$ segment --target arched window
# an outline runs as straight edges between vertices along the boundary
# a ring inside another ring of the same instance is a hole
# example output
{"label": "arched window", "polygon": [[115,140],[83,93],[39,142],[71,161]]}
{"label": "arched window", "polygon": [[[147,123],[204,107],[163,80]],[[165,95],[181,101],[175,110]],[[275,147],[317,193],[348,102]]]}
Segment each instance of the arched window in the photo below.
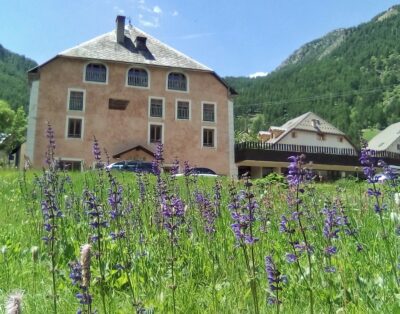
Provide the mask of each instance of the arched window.
{"label": "arched window", "polygon": [[168,76],[168,89],[170,90],[187,91],[187,79],[185,75],[181,73],[174,72],[170,72]]}
{"label": "arched window", "polygon": [[91,63],[86,66],[85,79],[85,81],[96,82],[106,83],[107,81],[107,69],[105,65],[98,63]]}
{"label": "arched window", "polygon": [[127,85],[133,86],[144,87],[148,87],[148,74],[146,70],[137,68],[131,68],[128,72]]}

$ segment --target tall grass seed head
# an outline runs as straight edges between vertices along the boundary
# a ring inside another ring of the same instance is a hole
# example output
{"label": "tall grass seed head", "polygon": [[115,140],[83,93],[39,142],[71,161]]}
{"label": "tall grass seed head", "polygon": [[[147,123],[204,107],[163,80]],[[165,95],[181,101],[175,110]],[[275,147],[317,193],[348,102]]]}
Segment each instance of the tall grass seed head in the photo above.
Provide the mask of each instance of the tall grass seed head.
{"label": "tall grass seed head", "polygon": [[5,308],[6,310],[6,314],[21,314],[22,312],[22,304],[23,294],[20,290],[9,295],[8,299],[7,299]]}

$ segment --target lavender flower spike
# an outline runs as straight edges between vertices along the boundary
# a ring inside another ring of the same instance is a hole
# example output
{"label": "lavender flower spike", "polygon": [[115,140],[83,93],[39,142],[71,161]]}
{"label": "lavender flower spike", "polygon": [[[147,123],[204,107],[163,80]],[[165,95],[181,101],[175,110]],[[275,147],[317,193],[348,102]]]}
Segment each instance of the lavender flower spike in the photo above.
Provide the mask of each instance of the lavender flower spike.
{"label": "lavender flower spike", "polygon": [[272,294],[276,294],[274,296],[270,296],[268,299],[268,303],[271,304],[278,304],[282,302],[279,299],[279,295],[278,291],[283,289],[278,285],[282,282],[282,277],[280,273],[277,269],[276,266],[273,261],[272,256],[266,256],[265,259],[265,268],[269,285],[269,288]]}

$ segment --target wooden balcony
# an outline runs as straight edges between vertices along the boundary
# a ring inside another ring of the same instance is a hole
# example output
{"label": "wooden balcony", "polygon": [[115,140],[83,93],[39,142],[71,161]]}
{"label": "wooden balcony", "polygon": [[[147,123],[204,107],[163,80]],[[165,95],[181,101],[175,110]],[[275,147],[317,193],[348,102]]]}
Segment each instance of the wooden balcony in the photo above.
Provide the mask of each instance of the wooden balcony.
{"label": "wooden balcony", "polygon": [[[288,162],[288,158],[291,156],[302,154],[306,155],[306,161],[314,164],[327,165],[332,165],[357,167],[361,167],[359,159],[361,153],[359,150],[343,148],[285,144],[276,144],[256,142],[245,142],[241,143],[235,144],[235,163],[241,163],[246,161],[269,162]],[[374,154],[377,159],[384,160],[387,164],[400,166],[400,154],[383,151],[379,151]]]}

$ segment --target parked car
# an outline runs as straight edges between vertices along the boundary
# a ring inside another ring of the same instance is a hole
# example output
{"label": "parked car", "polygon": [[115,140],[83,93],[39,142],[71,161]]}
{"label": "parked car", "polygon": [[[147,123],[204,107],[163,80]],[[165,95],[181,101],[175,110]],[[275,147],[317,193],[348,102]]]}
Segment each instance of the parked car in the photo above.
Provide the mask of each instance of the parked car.
{"label": "parked car", "polygon": [[376,174],[374,178],[378,183],[382,183],[388,180],[398,179],[398,175],[395,173],[394,173],[391,175],[390,175],[383,173],[378,173],[380,174]]}
{"label": "parked car", "polygon": [[136,172],[145,173],[153,173],[152,163],[151,162],[147,162],[130,160],[125,160],[123,161],[119,161],[106,166],[107,169],[114,170],[119,170]]}
{"label": "parked car", "polygon": [[139,173],[153,173],[153,169],[152,164],[151,162],[133,161],[129,161],[125,166],[123,169],[124,170],[131,171]]}
{"label": "parked car", "polygon": [[[202,167],[195,167],[190,170],[190,175],[204,176],[209,177],[217,177],[218,175],[212,170],[208,168]],[[180,173],[175,175],[176,177],[183,176],[184,176],[184,173]]]}
{"label": "parked car", "polygon": [[126,165],[126,161],[117,161],[119,162],[115,162],[105,166],[106,169],[113,170],[113,169],[122,170],[122,168]]}

